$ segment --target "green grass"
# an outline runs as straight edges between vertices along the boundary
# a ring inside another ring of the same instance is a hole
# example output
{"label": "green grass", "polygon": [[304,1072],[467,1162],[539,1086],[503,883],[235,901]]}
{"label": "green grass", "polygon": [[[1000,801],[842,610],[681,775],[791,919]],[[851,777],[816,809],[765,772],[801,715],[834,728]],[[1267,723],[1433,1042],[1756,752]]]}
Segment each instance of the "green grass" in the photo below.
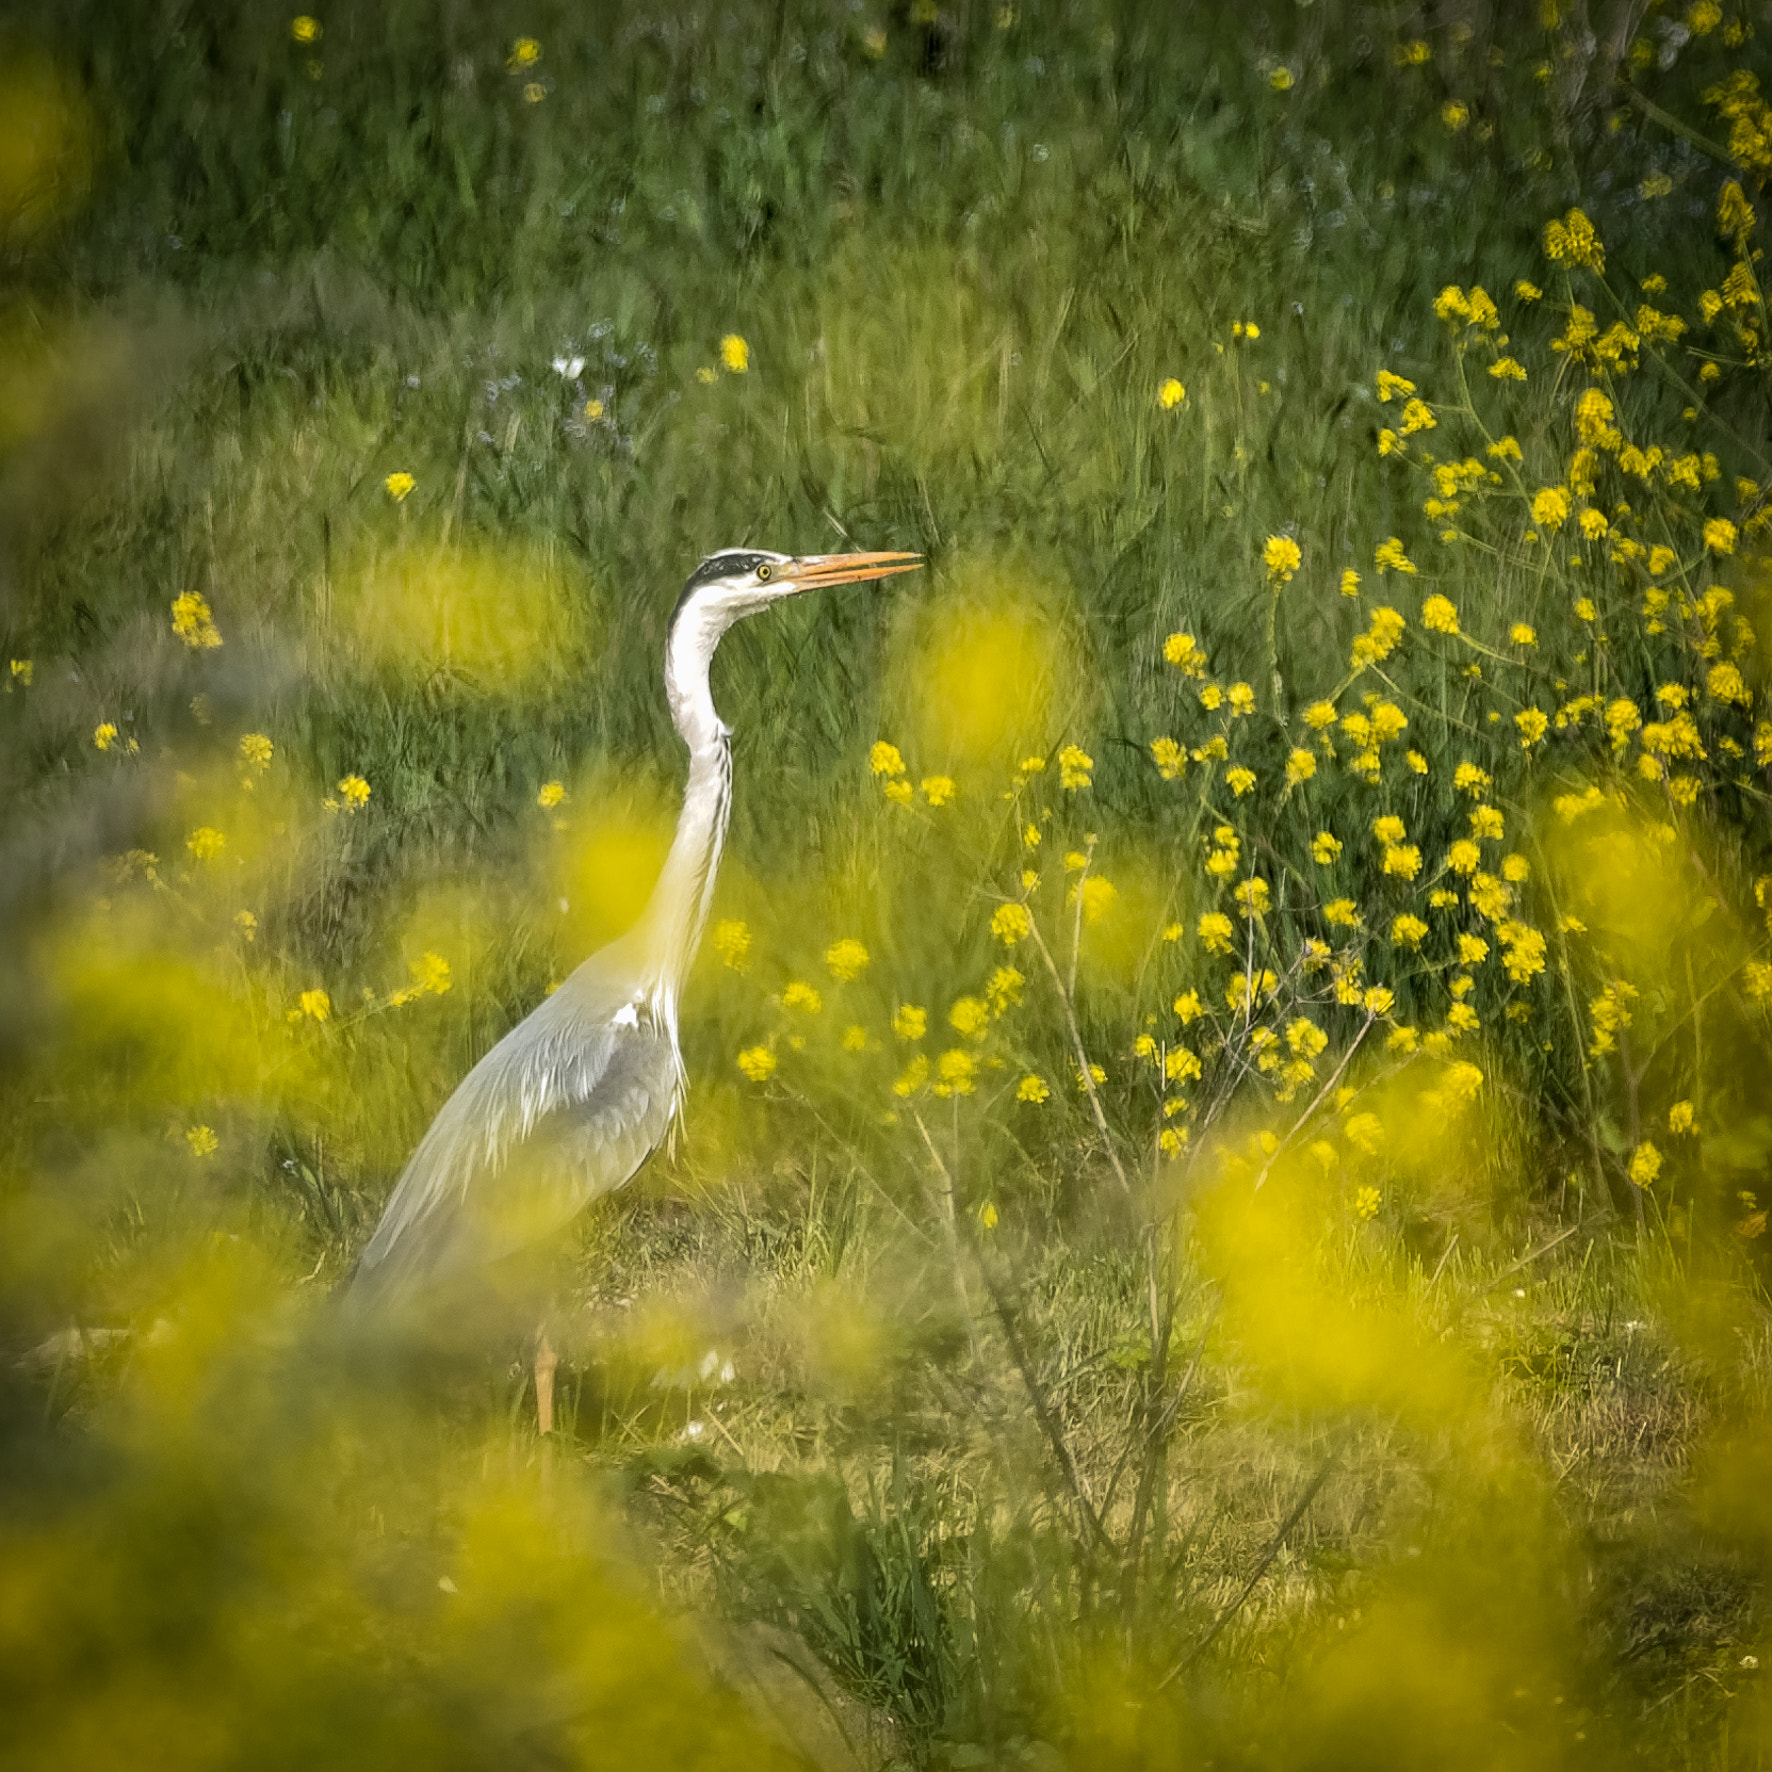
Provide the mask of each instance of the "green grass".
{"label": "green grass", "polygon": [[[1767,1336],[1766,893],[1766,308],[1756,286],[1708,320],[1700,304],[1745,258],[1716,231],[1730,122],[1705,95],[1772,33],[1764,7],[1733,12],[1656,66],[1673,15],[1651,8],[1635,61],[1612,31],[1318,4],[1264,14],[1130,5],[487,12],[443,3],[329,18],[313,44],[270,8],[15,8],[0,91],[0,640],[19,663],[0,696],[0,1431],[5,1449],[0,1678],[27,1754],[51,1764],[893,1763],[920,1766],[1763,1764]],[[715,917],[750,931],[742,967],[703,953],[684,1018],[692,1091],[680,1139],[505,1298],[423,1346],[354,1345],[327,1310],[411,1145],[477,1054],[638,909],[674,818],[680,766],[658,679],[667,613],[700,554],[742,540],[787,550],[917,548],[927,573],[783,607],[727,638],[714,688],[735,736],[736,808]],[[1599,448],[1600,540],[1538,537],[1533,493],[1574,483],[1583,389],[1604,390],[1624,439],[1716,468],[1638,478]],[[1553,348],[1577,302],[1607,326],[1649,299],[1689,323],[1628,373]],[[539,1444],[521,1349],[544,1290],[562,1350],[563,1433]],[[1483,803],[1506,822],[1481,864],[1525,863],[1502,910],[1443,860]],[[1379,368],[1416,381],[1438,422],[1381,459]],[[1606,242],[1606,276],[1547,261],[1543,229],[1578,205]],[[1510,339],[1435,319],[1445,285],[1488,289]],[[1377,701],[1409,721],[1367,772],[1347,718]],[[1353,668],[1349,649],[1383,606],[1407,622],[1393,655]],[[1497,463],[1442,520],[1431,465]],[[1666,685],[1685,689],[1704,757],[1668,752]],[[902,748],[913,804],[893,804],[868,759],[877,740]],[[181,645],[170,606],[203,597],[222,644]],[[1231,974],[1275,972],[1271,1014],[1239,1012]],[[949,1012],[1012,967],[975,1039]],[[1207,748],[1175,783],[1153,766],[1152,739]],[[1174,632],[1205,646],[1209,679],[1164,662]],[[1624,985],[1631,1017],[1607,1049],[1598,997]],[[1013,899],[1039,934],[1005,946],[991,916]],[[1671,567],[1610,558],[1621,537],[1675,550]],[[1272,535],[1303,549],[1283,587],[1262,566]],[[1384,871],[1388,814],[1423,865]],[[847,981],[823,957],[842,937],[870,955]],[[1093,759],[1086,788],[1060,785],[1065,745]],[[1256,878],[1272,899],[1251,921],[1230,894]],[[1564,720],[1523,747],[1516,712]],[[1376,570],[1392,536],[1420,571]]]}

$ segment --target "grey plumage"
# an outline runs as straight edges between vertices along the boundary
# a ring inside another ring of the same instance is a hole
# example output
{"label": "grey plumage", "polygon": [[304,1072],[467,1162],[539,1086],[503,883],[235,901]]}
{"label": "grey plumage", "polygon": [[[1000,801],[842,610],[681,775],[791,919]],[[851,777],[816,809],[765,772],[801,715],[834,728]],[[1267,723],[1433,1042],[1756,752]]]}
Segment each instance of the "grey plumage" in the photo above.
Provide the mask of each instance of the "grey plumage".
{"label": "grey plumage", "polygon": [[797,591],[912,570],[915,555],[865,554],[797,558],[753,550],[727,550],[698,565],[673,614],[666,652],[665,685],[674,723],[690,754],[689,775],[675,840],[646,909],[632,930],[581,964],[562,985],[484,1055],[455,1090],[414,1151],[357,1266],[352,1301],[367,1307],[406,1298],[554,1234],[593,1200],[626,1185],[665,1136],[685,1093],[677,1026],[677,1000],[710,908],[732,795],[729,733],[713,706],[707,675],[718,641],[733,622]]}

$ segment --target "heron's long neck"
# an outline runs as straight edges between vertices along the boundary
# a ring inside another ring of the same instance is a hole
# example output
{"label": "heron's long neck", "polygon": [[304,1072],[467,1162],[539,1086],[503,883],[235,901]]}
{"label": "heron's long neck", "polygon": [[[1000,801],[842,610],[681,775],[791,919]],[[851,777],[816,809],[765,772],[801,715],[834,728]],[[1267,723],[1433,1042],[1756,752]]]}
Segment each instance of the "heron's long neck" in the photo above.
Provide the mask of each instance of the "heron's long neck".
{"label": "heron's long neck", "polygon": [[673,628],[666,660],[666,688],[676,729],[688,748],[690,759],[683,806],[672,846],[642,920],[648,965],[645,983],[655,1010],[675,1025],[677,996],[701,937],[711,903],[731,802],[731,755],[727,731],[713,705],[707,672],[718,636],[685,619]]}

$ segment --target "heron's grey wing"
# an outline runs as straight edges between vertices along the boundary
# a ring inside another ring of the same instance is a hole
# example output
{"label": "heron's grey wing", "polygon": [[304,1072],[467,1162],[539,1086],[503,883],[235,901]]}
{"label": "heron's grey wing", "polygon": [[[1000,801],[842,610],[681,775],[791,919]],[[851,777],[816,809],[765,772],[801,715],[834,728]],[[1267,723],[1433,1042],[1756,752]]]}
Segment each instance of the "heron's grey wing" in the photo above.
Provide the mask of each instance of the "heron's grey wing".
{"label": "heron's grey wing", "polygon": [[432,1281],[498,1259],[562,1226],[592,1199],[629,1181],[668,1129],[679,1081],[670,1035],[634,1006],[633,989],[597,955],[484,1056],[448,1100],[416,1148],[359,1263],[355,1291],[382,1295],[418,1290]]}

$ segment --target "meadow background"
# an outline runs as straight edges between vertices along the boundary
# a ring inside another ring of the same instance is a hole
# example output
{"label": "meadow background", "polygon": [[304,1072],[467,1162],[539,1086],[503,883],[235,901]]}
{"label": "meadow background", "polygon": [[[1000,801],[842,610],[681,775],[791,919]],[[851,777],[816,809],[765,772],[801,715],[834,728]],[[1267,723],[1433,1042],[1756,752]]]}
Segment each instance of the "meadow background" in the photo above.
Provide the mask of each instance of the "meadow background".
{"label": "meadow background", "polygon": [[[1762,1766],[1771,1443],[1765,1207],[1772,1194],[1767,438],[1765,6],[932,4],[285,8],[17,3],[0,32],[0,1668],[9,1761],[41,1765]],[[642,905],[674,821],[681,765],[658,680],[667,613],[703,552],[915,548],[926,573],[792,602],[728,636],[714,678],[736,745],[734,830],[683,1027],[693,1089],[675,1145],[488,1307],[426,1337],[351,1331],[329,1307],[417,1135],[476,1056]],[[537,1438],[522,1313],[546,1296],[562,1353],[562,1431]]]}

